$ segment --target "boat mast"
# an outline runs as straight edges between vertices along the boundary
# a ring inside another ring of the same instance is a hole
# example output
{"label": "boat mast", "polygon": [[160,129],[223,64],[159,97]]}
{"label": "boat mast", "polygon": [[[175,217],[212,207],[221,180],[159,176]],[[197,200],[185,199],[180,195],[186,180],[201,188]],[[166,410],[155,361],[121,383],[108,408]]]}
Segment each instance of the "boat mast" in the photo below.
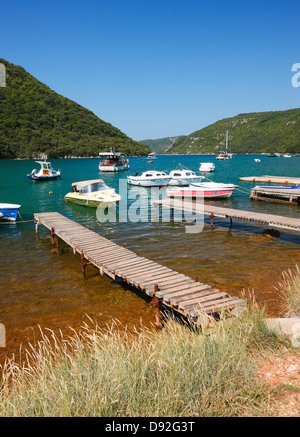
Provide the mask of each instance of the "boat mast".
{"label": "boat mast", "polygon": [[226,154],[228,153],[228,149],[227,151],[228,147],[228,131],[227,129],[226,136]]}

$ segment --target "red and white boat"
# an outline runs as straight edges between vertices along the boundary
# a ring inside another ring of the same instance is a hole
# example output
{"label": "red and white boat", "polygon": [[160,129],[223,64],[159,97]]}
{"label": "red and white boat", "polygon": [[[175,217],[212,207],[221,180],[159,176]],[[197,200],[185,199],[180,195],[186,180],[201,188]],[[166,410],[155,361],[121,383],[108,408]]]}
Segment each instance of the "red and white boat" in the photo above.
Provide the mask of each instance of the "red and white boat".
{"label": "red and white boat", "polygon": [[210,182],[204,182],[202,183],[197,183],[191,184],[187,187],[168,189],[166,191],[167,196],[170,197],[195,198],[199,197],[203,198],[229,198],[232,194],[237,185],[231,184],[220,183]]}

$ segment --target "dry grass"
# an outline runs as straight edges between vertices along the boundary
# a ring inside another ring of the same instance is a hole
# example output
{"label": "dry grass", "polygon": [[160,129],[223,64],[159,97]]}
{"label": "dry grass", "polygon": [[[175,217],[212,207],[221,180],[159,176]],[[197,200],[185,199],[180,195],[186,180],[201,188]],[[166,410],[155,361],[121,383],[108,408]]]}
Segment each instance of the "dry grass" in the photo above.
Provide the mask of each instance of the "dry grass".
{"label": "dry grass", "polygon": [[282,280],[279,285],[279,289],[282,301],[283,301],[283,311],[285,317],[300,317],[300,268],[297,264],[294,270],[288,269],[282,276]]}
{"label": "dry grass", "polygon": [[57,336],[50,331],[41,333],[43,339],[28,349],[26,362],[20,365],[14,359],[6,361],[2,371],[2,379],[0,383],[0,416],[55,416],[150,417],[259,416],[272,415],[270,387],[258,375],[258,357],[290,348],[288,339],[268,330],[265,323],[265,312],[253,304],[240,316],[221,319],[212,329],[198,331],[169,319],[161,331],[145,329],[130,333],[116,321],[109,328],[102,330],[91,321],[83,326],[79,333],[73,331],[71,337]]}

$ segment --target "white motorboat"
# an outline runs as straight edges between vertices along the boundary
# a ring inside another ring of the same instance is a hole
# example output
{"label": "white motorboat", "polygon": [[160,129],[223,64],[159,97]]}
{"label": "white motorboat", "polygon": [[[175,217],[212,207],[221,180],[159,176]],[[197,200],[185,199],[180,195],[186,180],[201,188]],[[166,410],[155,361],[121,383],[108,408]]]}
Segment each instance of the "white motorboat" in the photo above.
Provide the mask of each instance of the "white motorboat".
{"label": "white motorboat", "polygon": [[221,154],[217,154],[216,159],[219,160],[225,160],[232,159],[232,153],[228,153],[228,130],[226,133],[226,142],[225,151],[220,153]]}
{"label": "white motorboat", "polygon": [[167,186],[169,181],[171,180],[171,177],[166,174],[165,172],[159,171],[150,170],[150,171],[143,172],[140,176],[137,172],[132,176],[128,176],[127,179],[128,184],[147,187],[158,187]]}
{"label": "white motorboat", "polygon": [[285,154],[282,156],[285,158],[291,158],[292,156],[293,155]]}
{"label": "white motorboat", "polygon": [[72,192],[65,194],[65,200],[69,202],[79,204],[85,206],[98,208],[99,204],[109,208],[111,207],[121,200],[121,196],[115,192],[115,189],[109,187],[104,183],[102,179],[98,179],[94,180],[90,180],[72,183]]}
{"label": "white motorboat", "polygon": [[59,169],[57,171],[52,168],[51,163],[45,160],[43,161],[34,161],[39,164],[40,164],[41,167],[39,171],[35,169],[33,169],[31,173],[26,175],[28,178],[34,181],[44,181],[57,179],[61,177],[61,173]]}
{"label": "white motorboat", "polygon": [[229,198],[232,194],[237,185],[231,184],[220,183],[210,182],[204,182],[202,183],[198,183],[190,184],[189,187],[176,189],[175,188],[167,190],[166,191],[167,196],[171,197],[194,198]]}
{"label": "white motorboat", "polygon": [[202,162],[204,163],[200,163],[199,171],[202,172],[213,172],[215,169],[215,164],[210,162]]}
{"label": "white motorboat", "polygon": [[99,156],[101,156],[103,160],[99,162],[99,170],[103,172],[114,172],[118,171],[127,170],[129,169],[129,161],[123,154],[118,152],[113,152],[112,150],[109,152],[101,152],[100,151]]}
{"label": "white motorboat", "polygon": [[196,175],[194,171],[181,169],[181,166],[179,170],[174,170],[169,173],[169,175],[171,179],[168,184],[168,185],[181,186],[187,186],[194,182],[200,182],[203,178],[204,180],[204,176],[200,176]]}
{"label": "white motorboat", "polygon": [[157,157],[156,153],[154,152],[152,152],[148,154],[147,158],[150,159],[156,159]]}
{"label": "white motorboat", "polygon": [[255,162],[260,162],[262,161],[258,158],[254,159]]}

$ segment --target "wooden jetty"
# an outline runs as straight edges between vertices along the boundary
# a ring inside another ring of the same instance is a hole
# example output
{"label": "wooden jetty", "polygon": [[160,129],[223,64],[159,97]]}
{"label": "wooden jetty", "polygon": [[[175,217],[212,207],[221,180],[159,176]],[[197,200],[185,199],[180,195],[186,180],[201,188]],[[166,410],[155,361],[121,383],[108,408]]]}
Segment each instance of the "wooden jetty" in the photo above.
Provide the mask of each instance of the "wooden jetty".
{"label": "wooden jetty", "polygon": [[202,315],[219,313],[224,310],[231,310],[236,307],[243,305],[243,300],[237,297],[232,297],[227,294],[202,283],[198,282],[198,278],[193,279],[161,265],[144,257],[140,257],[133,252],[105,238],[93,231],[56,212],[34,214],[36,228],[38,232],[38,225],[43,225],[51,230],[52,244],[59,244],[55,237],[59,237],[72,248],[73,252],[81,254],[81,265],[84,273],[87,265],[92,264],[99,269],[101,275],[105,274],[115,280],[120,279],[152,297],[151,303],[156,309],[156,319],[158,324],[159,316],[159,309],[162,304],[167,306],[195,321]]}
{"label": "wooden jetty", "polygon": [[252,182],[256,182],[273,183],[278,184],[295,185],[300,184],[300,178],[295,177],[275,176],[264,175],[262,176],[258,176],[240,177],[239,180],[243,181]]}
{"label": "wooden jetty", "polygon": [[[278,228],[289,231],[300,232],[300,219],[263,213],[259,213],[251,211],[234,209],[205,204],[203,206],[203,214],[208,215],[211,219],[211,224],[213,227],[213,221],[214,217],[226,218],[230,218],[230,225],[232,225],[232,220],[245,221],[265,225],[269,227]],[[180,199],[165,198],[167,199],[152,201],[156,208],[160,205],[172,209],[194,213],[199,211],[196,202],[185,200],[184,202]]]}
{"label": "wooden jetty", "polygon": [[284,204],[288,204],[297,205],[300,203],[300,197],[299,193],[295,195],[295,190],[289,189],[284,189],[284,192],[275,188],[277,187],[263,187],[257,186],[251,189],[250,200],[257,200],[273,202]]}

